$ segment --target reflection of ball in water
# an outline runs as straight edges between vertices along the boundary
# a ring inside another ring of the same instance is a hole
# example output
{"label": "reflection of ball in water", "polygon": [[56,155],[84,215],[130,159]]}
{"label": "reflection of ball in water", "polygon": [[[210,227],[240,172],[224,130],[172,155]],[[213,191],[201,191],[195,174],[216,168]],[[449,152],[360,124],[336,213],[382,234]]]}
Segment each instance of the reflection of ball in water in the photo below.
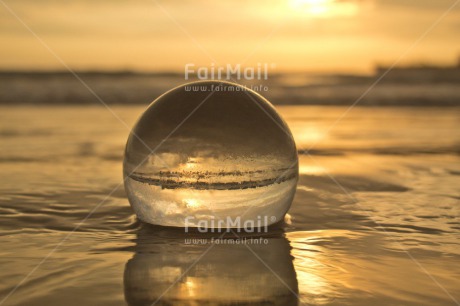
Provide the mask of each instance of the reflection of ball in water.
{"label": "reflection of ball in water", "polygon": [[298,163],[295,143],[287,126],[270,103],[258,94],[241,86],[225,82],[209,81],[189,84],[178,87],[161,96],[148,107],[135,126],[127,141],[124,164],[125,187],[130,202],[139,219],[152,224],[181,227],[206,225],[212,227],[219,222],[225,227],[237,227],[245,224],[268,225],[282,220],[292,201],[295,191],[298,175]]}
{"label": "reflection of ball in water", "polygon": [[[181,230],[177,236],[168,229],[167,231],[152,227],[150,233],[143,228],[137,230],[136,249],[135,255],[126,263],[123,279],[125,299],[128,305],[187,305],[191,306],[202,305],[298,305],[298,285],[292,259],[290,252],[291,248],[289,243],[282,233],[272,231],[269,239],[241,233],[241,237],[247,240],[255,256],[249,255],[247,246],[242,243],[238,244],[215,243],[215,239],[219,241],[220,234],[194,236],[207,242],[202,244],[185,244]],[[261,239],[267,243],[257,243]],[[208,250],[210,242],[214,246]],[[263,261],[270,269],[260,262]]]}

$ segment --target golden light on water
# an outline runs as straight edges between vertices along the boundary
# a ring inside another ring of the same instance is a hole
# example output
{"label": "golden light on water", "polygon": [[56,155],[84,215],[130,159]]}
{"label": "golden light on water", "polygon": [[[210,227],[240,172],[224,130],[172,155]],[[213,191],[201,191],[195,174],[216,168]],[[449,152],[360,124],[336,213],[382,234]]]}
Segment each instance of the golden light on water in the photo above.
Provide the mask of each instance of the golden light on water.
{"label": "golden light on water", "polygon": [[185,293],[188,297],[192,297],[196,296],[197,285],[195,282],[194,277],[187,277],[187,278],[184,284]]}
{"label": "golden light on water", "polygon": [[342,258],[343,254],[336,253],[329,253],[328,249],[321,245],[321,242],[330,241],[337,238],[354,240],[360,238],[362,235],[344,230],[319,230],[315,231],[306,231],[301,234],[297,233],[288,233],[287,236],[293,249],[292,254],[294,257],[294,264],[299,285],[299,291],[302,301],[317,305],[329,304],[341,295],[336,288],[351,288],[357,285],[353,283],[352,275],[347,268],[349,261],[353,264],[360,264],[358,260]]}
{"label": "golden light on water", "polygon": [[322,141],[327,139],[327,133],[315,127],[303,127],[300,129],[293,128],[293,132],[296,143],[297,143],[304,147],[307,147],[318,142]]}
{"label": "golden light on water", "polygon": [[299,168],[299,172],[300,174],[313,175],[319,175],[323,174],[327,172],[325,168],[320,166],[310,165],[300,165]]}

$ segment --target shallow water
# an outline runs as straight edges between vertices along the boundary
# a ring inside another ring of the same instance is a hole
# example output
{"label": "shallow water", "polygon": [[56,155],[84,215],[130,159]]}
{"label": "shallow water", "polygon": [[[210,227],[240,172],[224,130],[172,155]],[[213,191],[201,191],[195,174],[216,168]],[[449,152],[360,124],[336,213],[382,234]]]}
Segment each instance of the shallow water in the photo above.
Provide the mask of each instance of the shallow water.
{"label": "shallow water", "polygon": [[129,205],[122,187],[122,153],[129,129],[142,111],[143,107],[116,107],[112,110],[127,124],[121,123],[103,107],[20,107],[0,108],[0,163],[2,171],[0,201],[0,305],[169,305],[262,304],[297,305],[456,305],[460,299],[460,195],[458,186],[460,171],[460,117],[458,108],[354,108],[340,123],[333,124],[347,109],[342,107],[277,107],[295,135],[300,155],[300,177],[296,195],[285,224],[272,228],[269,233],[248,235],[237,239],[230,233],[221,239],[215,234],[203,235],[147,225],[137,221]]}

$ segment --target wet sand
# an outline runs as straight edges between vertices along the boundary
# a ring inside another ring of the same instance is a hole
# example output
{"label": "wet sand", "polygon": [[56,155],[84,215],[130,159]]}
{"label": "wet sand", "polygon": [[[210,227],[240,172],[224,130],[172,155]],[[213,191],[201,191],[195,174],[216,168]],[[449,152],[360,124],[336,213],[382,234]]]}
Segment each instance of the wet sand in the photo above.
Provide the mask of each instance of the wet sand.
{"label": "wet sand", "polygon": [[[0,134],[2,145],[0,152],[1,178],[0,249],[0,299],[8,298],[0,305],[152,305],[213,305],[218,304],[347,305],[456,305],[460,299],[460,261],[459,149],[460,137],[458,108],[356,108],[332,129],[327,130],[347,108],[341,107],[277,107],[292,130],[300,151],[300,178],[295,199],[285,223],[273,228],[268,234],[246,236],[246,244],[211,244],[214,236],[184,235],[181,231],[150,226],[136,220],[123,191],[121,165],[124,143],[130,131],[102,107],[21,107],[1,108]],[[142,111],[142,107],[114,107],[115,111],[130,127]],[[186,239],[203,239],[201,243],[188,244]],[[184,272],[188,272],[179,282],[175,282]],[[234,240],[230,233],[226,240]]]}

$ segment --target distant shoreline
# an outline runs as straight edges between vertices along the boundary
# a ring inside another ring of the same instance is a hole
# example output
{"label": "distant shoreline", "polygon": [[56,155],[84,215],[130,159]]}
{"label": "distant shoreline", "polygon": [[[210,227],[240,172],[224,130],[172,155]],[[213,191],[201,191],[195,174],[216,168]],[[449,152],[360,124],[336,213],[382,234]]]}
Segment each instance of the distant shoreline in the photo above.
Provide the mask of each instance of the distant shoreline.
{"label": "distant shoreline", "polygon": [[[73,72],[77,75],[98,76],[146,76],[151,77],[180,76],[184,76],[184,71],[176,70],[169,70],[147,71],[128,69],[111,70],[95,69],[86,69],[69,71],[64,69],[32,69],[28,70],[24,69],[0,69],[0,76],[42,76],[65,75],[73,75]],[[393,67],[386,65],[377,64],[371,73],[336,72],[301,71],[286,71],[270,72],[270,77],[278,77],[288,75],[301,75],[324,76],[345,76],[368,77],[377,76],[389,70],[400,73],[402,72],[415,71],[420,73],[429,72],[460,73],[460,59],[458,65],[437,65],[421,63],[417,64],[405,65]]]}
{"label": "distant shoreline", "polygon": [[[260,93],[275,105],[350,105],[359,99],[360,106],[460,106],[460,67],[416,66],[408,67],[396,67],[387,73],[388,68],[376,67],[375,75],[345,74],[284,73],[271,74],[267,80],[237,80],[243,85],[253,88],[263,84],[268,90]],[[114,71],[98,71],[94,70],[76,71],[77,78],[71,72],[59,70],[39,71],[2,70],[0,74],[0,105],[86,105],[100,103],[93,93],[109,105],[125,105],[148,104],[165,92],[175,87],[198,79],[185,79],[183,74],[178,72],[143,72],[126,70]]]}

